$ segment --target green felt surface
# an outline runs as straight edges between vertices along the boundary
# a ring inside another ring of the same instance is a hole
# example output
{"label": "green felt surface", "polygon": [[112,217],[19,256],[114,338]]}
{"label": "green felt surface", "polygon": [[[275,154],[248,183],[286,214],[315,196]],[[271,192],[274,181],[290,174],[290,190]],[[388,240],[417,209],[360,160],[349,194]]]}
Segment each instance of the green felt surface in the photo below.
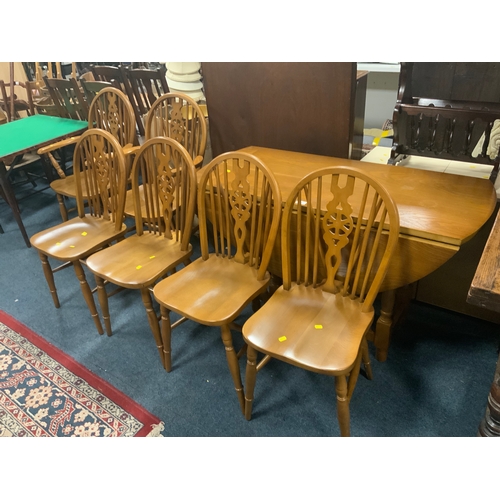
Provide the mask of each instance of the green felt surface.
{"label": "green felt surface", "polygon": [[56,140],[67,135],[80,131],[84,132],[87,128],[87,122],[44,115],[35,115],[1,125],[0,126],[0,158],[13,154],[26,151]]}

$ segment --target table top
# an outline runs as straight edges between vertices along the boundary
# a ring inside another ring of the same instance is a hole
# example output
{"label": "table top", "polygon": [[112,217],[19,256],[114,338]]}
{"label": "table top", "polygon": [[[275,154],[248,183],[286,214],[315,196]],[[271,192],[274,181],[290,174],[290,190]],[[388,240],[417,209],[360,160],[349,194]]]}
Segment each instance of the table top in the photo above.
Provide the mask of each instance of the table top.
{"label": "table top", "polygon": [[389,165],[371,163],[253,146],[239,150],[255,156],[270,168],[276,176],[284,202],[298,181],[308,173],[319,168],[330,166],[349,166],[363,170],[384,185],[397,204],[400,216],[401,233],[407,235],[460,246],[474,235],[492,214],[496,204],[496,195],[493,185],[489,180]]}
{"label": "table top", "polygon": [[28,117],[13,121],[0,126],[0,159],[13,154],[21,154],[50,143],[85,130],[88,128],[88,122],[45,115],[33,115]]}

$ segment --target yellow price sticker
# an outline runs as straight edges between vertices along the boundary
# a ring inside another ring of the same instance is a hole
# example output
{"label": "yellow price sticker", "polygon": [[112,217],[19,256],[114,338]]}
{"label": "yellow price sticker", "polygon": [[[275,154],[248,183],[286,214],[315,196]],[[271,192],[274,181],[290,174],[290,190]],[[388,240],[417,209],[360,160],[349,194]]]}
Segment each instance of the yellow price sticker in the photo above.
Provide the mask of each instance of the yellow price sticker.
{"label": "yellow price sticker", "polygon": [[86,236],[87,235],[87,231],[86,233],[85,231],[81,233],[82,236]]}
{"label": "yellow price sticker", "polygon": [[56,242],[56,246],[60,246],[61,244],[61,242]]}
{"label": "yellow price sticker", "polygon": [[315,329],[323,329],[323,325],[319,324],[316,324],[315,327]]}
{"label": "yellow price sticker", "polygon": [[154,259],[155,257],[155,255],[153,255],[148,258],[150,259]]}
{"label": "yellow price sticker", "polygon": [[142,268],[142,265],[137,265],[139,266],[136,266],[137,271],[138,270]]}
{"label": "yellow price sticker", "polygon": [[70,248],[75,248],[75,245],[70,245]]}
{"label": "yellow price sticker", "polygon": [[280,342],[283,342],[287,340],[287,337],[285,336],[283,336],[278,339]]}

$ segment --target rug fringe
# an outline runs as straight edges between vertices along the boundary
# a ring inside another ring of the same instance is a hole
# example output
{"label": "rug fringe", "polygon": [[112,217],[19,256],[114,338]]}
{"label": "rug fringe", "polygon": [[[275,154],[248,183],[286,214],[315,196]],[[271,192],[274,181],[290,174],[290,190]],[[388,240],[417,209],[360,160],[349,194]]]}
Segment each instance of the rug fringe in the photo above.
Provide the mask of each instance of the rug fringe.
{"label": "rug fringe", "polygon": [[159,424],[153,424],[151,425],[152,429],[148,435],[145,437],[163,437],[161,434],[161,433],[164,429],[164,422],[161,421]]}

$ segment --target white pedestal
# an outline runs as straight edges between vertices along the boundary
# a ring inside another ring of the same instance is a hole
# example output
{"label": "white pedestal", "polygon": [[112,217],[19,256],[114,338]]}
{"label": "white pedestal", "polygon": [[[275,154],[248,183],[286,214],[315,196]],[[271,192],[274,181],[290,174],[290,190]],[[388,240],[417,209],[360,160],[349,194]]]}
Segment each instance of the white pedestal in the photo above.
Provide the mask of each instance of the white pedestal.
{"label": "white pedestal", "polygon": [[185,62],[167,62],[166,65],[167,70],[166,75],[167,82],[171,92],[180,92],[189,96],[197,102],[205,99],[200,71],[201,67],[201,63]]}

